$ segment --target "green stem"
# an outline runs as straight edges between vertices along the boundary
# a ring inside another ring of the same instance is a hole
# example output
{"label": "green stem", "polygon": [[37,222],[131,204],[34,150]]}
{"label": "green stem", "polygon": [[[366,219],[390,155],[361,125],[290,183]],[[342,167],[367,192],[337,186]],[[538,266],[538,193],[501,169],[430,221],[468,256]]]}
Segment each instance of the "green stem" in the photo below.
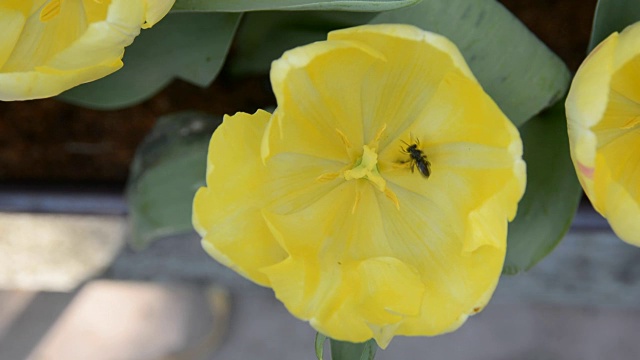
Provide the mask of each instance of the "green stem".
{"label": "green stem", "polygon": [[318,360],[323,360],[323,353],[324,351],[323,346],[326,340],[329,339],[331,346],[331,360],[374,360],[377,349],[377,345],[373,339],[366,342],[360,343],[355,343],[340,341],[328,338],[324,335],[317,333],[315,341],[315,349]]}

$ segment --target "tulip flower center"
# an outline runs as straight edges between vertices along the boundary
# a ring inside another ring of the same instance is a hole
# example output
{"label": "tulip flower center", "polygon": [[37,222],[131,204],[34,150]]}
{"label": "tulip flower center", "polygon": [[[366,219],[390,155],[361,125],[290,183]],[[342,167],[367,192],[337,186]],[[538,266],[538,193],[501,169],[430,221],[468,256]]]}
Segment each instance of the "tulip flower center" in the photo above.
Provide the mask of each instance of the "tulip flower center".
{"label": "tulip flower center", "polygon": [[353,168],[344,172],[343,175],[346,180],[359,179],[363,178],[371,181],[380,191],[384,192],[386,188],[386,181],[381,176],[377,167],[377,162],[378,156],[376,152],[368,146],[364,144],[362,157],[358,160]]}
{"label": "tulip flower center", "polygon": [[[385,194],[387,198],[393,201],[397,209],[399,209],[399,202],[395,194],[388,188],[387,188],[385,179],[380,174],[378,168],[378,154],[370,146],[364,145],[363,148],[363,154],[356,162],[352,169],[346,170],[342,174],[345,180],[364,179],[369,180],[377,189]],[[355,211],[359,201],[360,192],[358,192],[354,206],[352,211]]]}

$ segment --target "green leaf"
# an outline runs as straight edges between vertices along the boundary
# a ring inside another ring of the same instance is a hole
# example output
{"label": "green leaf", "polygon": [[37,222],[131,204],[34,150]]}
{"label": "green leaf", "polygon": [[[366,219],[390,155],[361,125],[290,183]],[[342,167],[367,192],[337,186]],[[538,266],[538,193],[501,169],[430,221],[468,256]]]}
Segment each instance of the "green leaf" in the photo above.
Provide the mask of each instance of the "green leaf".
{"label": "green leaf", "polygon": [[424,0],[417,5],[407,8],[382,13],[373,19],[372,23],[408,23],[446,36],[457,45],[474,73],[484,88],[515,125],[521,125],[533,116],[556,102],[567,92],[570,75],[564,63],[525,27],[518,19],[495,0]]}
{"label": "green leaf", "polygon": [[596,9],[589,46],[589,52],[598,44],[612,33],[617,31],[620,32],[626,27],[640,20],[640,1],[636,0],[599,0]]}
{"label": "green leaf", "polygon": [[176,1],[171,11],[203,11],[226,12],[241,12],[271,10],[328,10],[351,11],[359,11],[363,12],[370,11],[377,12],[395,9],[415,4],[421,0],[176,0]]}
{"label": "green leaf", "polygon": [[131,45],[125,49],[124,68],[102,79],[76,87],[60,95],[60,99],[77,105],[99,109],[116,109],[137,104],[151,97],[175,78],[180,78],[200,86],[207,86],[212,82],[222,66],[240,18],[240,14],[208,13],[170,14],[151,29],[143,30]]}
{"label": "green leaf", "polygon": [[136,249],[142,249],[158,238],[193,231],[191,219],[193,198],[198,188],[205,185],[207,149],[212,133],[221,120],[210,116],[193,112],[184,112],[165,116],[159,119],[153,130],[138,148],[131,167],[127,188],[127,199],[129,207],[129,219],[132,231],[131,246]]}
{"label": "green leaf", "polygon": [[326,39],[328,32],[336,29],[365,24],[374,17],[376,13],[355,13],[316,11],[307,11],[291,12],[273,11],[271,12],[255,12],[244,15],[242,23],[237,32],[233,55],[230,59],[229,65],[231,72],[237,75],[246,74],[263,74],[269,72],[272,61],[281,57],[284,52],[295,47]]}
{"label": "green leaf", "polygon": [[509,225],[507,251],[503,273],[512,274],[528,270],[554,249],[569,228],[576,211],[582,192],[570,156],[564,105],[564,101],[560,101],[550,109],[535,117],[520,128],[521,135],[524,146],[524,159],[527,164],[527,186],[525,194],[519,204],[516,218]]}
{"label": "green leaf", "polygon": [[329,338],[326,336],[318,332],[316,335],[315,342],[315,348],[316,356],[318,360],[323,360],[324,346],[325,341]]}
{"label": "green leaf", "polygon": [[363,343],[352,343],[330,339],[332,360],[373,360],[375,357],[377,349],[377,345],[373,339]]}

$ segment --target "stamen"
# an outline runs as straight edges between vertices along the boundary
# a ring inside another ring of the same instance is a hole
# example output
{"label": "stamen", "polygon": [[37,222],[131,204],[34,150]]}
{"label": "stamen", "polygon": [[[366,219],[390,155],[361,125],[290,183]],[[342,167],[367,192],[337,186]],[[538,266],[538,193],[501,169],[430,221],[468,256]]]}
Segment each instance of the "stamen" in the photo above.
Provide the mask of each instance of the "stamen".
{"label": "stamen", "polygon": [[379,144],[378,143],[387,127],[387,125],[388,124],[384,123],[381,128],[377,131],[375,137],[374,135],[374,139],[370,142],[369,147],[375,150],[377,150]]}
{"label": "stamen", "polygon": [[635,116],[624,124],[621,128],[624,129],[631,129],[635,127],[639,124],[640,124],[640,116]]}
{"label": "stamen", "polygon": [[51,0],[42,10],[40,13],[39,20],[42,22],[47,22],[55,18],[60,12],[61,4],[62,0]]}
{"label": "stamen", "polygon": [[327,173],[323,174],[316,178],[316,181],[319,182],[323,183],[326,182],[333,180],[339,176],[340,176],[340,173],[339,172],[335,172],[333,173]]}
{"label": "stamen", "polygon": [[336,128],[335,130],[338,134],[343,142],[348,151],[352,146],[347,137],[343,132]]}
{"label": "stamen", "polygon": [[400,209],[400,206],[399,201],[397,197],[393,191],[388,188],[386,188],[384,192],[384,193],[388,199],[389,198],[395,204],[396,208],[399,212]]}
{"label": "stamen", "polygon": [[358,186],[356,189],[356,197],[352,208],[351,213],[354,214],[360,201],[361,197],[361,192]]}
{"label": "stamen", "polygon": [[387,124],[385,122],[382,127],[379,129],[374,138],[374,142],[377,143],[380,139],[382,135],[386,129],[387,128]]}

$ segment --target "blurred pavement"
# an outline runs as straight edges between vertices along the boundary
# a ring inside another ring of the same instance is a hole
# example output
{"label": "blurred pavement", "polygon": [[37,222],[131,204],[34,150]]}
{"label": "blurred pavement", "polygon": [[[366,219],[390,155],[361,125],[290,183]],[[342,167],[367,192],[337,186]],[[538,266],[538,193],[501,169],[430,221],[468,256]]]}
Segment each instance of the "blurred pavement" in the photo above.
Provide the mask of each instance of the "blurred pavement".
{"label": "blurred pavement", "polygon": [[[231,306],[229,314],[224,305],[212,308],[204,289],[180,285],[105,281],[93,281],[76,294],[11,292],[0,292],[0,359],[5,360],[142,360],[151,359],[166,360],[209,359],[232,360],[267,359],[288,360],[315,359],[313,351],[314,331],[305,323],[290,316],[268,289],[255,288],[226,298]],[[640,352],[640,311],[629,309],[557,306],[528,304],[501,304],[491,303],[482,313],[471,318],[457,332],[433,338],[395,338],[387,350],[378,352],[377,359],[480,360],[565,360],[638,359]]]}

